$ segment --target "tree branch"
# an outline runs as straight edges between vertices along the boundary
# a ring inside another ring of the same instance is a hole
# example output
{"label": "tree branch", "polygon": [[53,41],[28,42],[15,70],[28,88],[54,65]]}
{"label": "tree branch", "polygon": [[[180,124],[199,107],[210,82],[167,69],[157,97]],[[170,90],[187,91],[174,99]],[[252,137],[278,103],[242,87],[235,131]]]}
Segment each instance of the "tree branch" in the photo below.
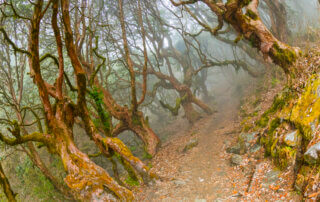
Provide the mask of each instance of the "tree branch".
{"label": "tree branch", "polygon": [[21,136],[15,138],[11,138],[5,137],[1,132],[0,135],[0,140],[6,144],[13,146],[25,143],[30,141],[34,141],[39,142],[46,144],[50,144],[49,143],[52,137],[48,134],[47,134],[36,132],[32,133],[27,135]]}
{"label": "tree branch", "polygon": [[183,1],[175,2],[174,0],[170,0],[173,5],[176,6],[184,5],[189,4],[193,4],[199,1],[197,0],[193,0]]}
{"label": "tree branch", "polygon": [[26,55],[31,56],[31,53],[30,52],[20,48],[16,46],[16,44],[11,40],[3,27],[0,27],[0,33],[1,31],[3,35],[5,40],[11,45],[14,50],[14,51],[19,52],[24,54],[28,54]]}

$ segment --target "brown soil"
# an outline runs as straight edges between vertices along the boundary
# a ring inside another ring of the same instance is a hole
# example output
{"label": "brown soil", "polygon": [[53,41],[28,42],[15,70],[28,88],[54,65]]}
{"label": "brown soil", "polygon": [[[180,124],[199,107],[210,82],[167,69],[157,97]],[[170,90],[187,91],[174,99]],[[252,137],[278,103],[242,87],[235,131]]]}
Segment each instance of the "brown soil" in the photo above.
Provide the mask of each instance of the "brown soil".
{"label": "brown soil", "polygon": [[[158,153],[150,163],[161,178],[152,185],[148,186],[143,186],[135,189],[136,200],[139,201],[249,201],[300,201],[298,196],[293,191],[293,180],[292,168],[281,173],[278,180],[272,184],[266,186],[264,182],[266,173],[276,169],[269,160],[263,160],[263,151],[250,155],[242,155],[243,160],[241,165],[235,166],[230,163],[231,154],[226,153],[226,148],[236,142],[241,130],[238,113],[239,109],[239,101],[226,95],[218,99],[219,112],[211,116],[203,118],[187,131],[182,131],[174,135],[162,147]],[[198,145],[186,152],[183,152],[184,146],[192,139],[198,139]]]}

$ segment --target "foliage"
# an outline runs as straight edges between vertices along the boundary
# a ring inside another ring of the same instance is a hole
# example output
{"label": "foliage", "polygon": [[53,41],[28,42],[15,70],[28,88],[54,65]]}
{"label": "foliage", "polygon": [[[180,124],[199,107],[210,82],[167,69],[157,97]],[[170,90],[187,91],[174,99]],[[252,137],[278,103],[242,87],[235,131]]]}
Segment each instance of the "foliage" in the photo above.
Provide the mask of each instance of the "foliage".
{"label": "foliage", "polygon": [[21,189],[22,189],[18,195],[18,197],[22,200],[23,195],[27,195],[30,199],[36,200],[47,201],[55,201],[58,199],[62,200],[63,199],[61,195],[56,191],[51,183],[42,173],[37,167],[33,166],[33,164],[30,159],[27,157],[15,168],[16,176],[17,174],[19,181],[20,179],[20,185]]}

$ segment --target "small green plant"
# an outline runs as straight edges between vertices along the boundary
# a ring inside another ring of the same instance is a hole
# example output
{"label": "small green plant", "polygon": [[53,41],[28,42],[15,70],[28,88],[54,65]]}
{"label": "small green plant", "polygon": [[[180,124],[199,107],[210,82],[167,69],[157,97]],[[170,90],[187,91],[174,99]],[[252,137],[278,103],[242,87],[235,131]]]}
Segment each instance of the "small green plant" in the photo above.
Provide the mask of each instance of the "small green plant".
{"label": "small green plant", "polygon": [[131,146],[130,149],[132,152],[137,150],[137,147],[135,146]]}
{"label": "small green plant", "polygon": [[147,152],[145,151],[144,151],[142,159],[152,159],[153,156]]}

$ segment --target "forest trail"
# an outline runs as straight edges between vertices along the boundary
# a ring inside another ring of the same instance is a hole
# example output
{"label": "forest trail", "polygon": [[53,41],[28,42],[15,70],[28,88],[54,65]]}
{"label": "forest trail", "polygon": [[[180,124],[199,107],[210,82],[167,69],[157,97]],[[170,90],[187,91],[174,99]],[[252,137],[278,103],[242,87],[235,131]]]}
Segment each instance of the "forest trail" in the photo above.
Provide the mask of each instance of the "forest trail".
{"label": "forest trail", "polygon": [[[262,152],[254,158],[247,155],[242,155],[241,165],[236,166],[231,164],[231,155],[226,152],[226,148],[235,143],[241,130],[238,115],[240,101],[228,95],[220,96],[216,101],[218,106],[218,113],[202,119],[186,132],[182,131],[174,136],[164,144],[158,153],[151,162],[153,168],[159,175],[162,179],[150,186],[146,186],[135,189],[136,201],[193,201],[197,202],[216,201],[293,201],[300,201],[292,190],[292,181],[286,181],[293,172],[281,173],[273,167],[271,163],[267,160],[262,161]],[[194,140],[199,144],[184,153],[185,146]]]}

